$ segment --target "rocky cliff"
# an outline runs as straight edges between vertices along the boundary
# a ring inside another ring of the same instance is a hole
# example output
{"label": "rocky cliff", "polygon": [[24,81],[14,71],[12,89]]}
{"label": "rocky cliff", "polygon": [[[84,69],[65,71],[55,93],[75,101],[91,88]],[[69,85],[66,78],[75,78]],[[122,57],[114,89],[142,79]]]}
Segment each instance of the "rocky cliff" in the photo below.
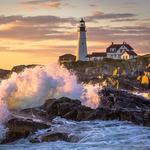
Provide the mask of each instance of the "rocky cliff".
{"label": "rocky cliff", "polygon": [[79,82],[91,83],[95,84],[97,83],[104,86],[116,88],[120,88],[130,90],[137,90],[142,91],[150,89],[150,87],[149,85],[145,86],[142,85],[140,81],[137,81],[137,78],[140,76],[144,75],[144,73],[150,63],[150,56],[148,55],[142,57],[142,56],[135,59],[129,60],[121,60],[105,59],[101,61],[93,62],[79,62],[65,63],[64,66],[68,69],[75,73],[77,75]]}

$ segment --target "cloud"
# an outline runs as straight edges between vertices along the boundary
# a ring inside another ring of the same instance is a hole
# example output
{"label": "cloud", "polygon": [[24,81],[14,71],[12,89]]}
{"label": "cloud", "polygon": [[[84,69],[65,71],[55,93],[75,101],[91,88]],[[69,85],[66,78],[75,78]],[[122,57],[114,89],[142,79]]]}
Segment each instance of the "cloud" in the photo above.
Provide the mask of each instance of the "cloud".
{"label": "cloud", "polygon": [[5,51],[3,52],[8,51],[9,51],[9,47],[7,46],[8,47],[4,46],[0,46],[0,52]]}
{"label": "cloud", "polygon": [[131,18],[133,19],[128,18],[130,19],[126,18],[128,19],[121,18],[123,19],[114,19],[110,21],[113,22],[132,22],[139,21],[139,19]]}
{"label": "cloud", "polygon": [[129,2],[125,1],[127,2],[122,2],[122,7],[126,8],[130,9],[128,8],[133,9],[137,7],[137,3],[134,1],[127,1]]}
{"label": "cloud", "polygon": [[[53,16],[39,16],[31,17],[13,16],[7,17],[1,16],[0,19],[0,37],[3,38],[25,39],[30,40],[35,40],[54,39],[73,40],[77,39],[75,29],[76,27],[77,19],[73,18],[64,18]],[[143,38],[147,38],[148,35],[149,37],[150,29],[148,26],[133,26],[126,27],[128,26],[124,27],[104,27],[89,27],[88,29],[88,33],[91,40],[99,40],[103,38],[103,40],[111,40],[111,38],[115,38],[113,36],[117,37],[118,38],[122,36],[130,38],[131,37],[140,35]],[[104,36],[100,36],[100,35],[104,35]]]}
{"label": "cloud", "polygon": [[35,40],[52,39],[50,38],[57,39],[62,39],[62,38],[66,39],[70,40],[68,39],[74,34],[68,30],[71,30],[73,26],[73,24],[76,24],[76,20],[72,18],[62,18],[54,16],[41,16],[29,17],[15,16],[9,17],[1,16],[0,19],[0,37],[2,38],[6,38],[28,40]]}
{"label": "cloud", "polygon": [[45,3],[54,2],[61,2],[61,0],[26,0],[22,2],[21,3],[21,4],[30,5],[36,5]]}
{"label": "cloud", "polygon": [[48,2],[52,2],[57,1],[59,0],[28,0],[21,2],[21,4],[30,5],[35,5],[44,3]]}
{"label": "cloud", "polygon": [[[150,27],[135,26],[133,27],[128,26],[124,27],[94,27],[88,28],[88,36],[90,40],[99,41],[123,41],[125,40],[130,42],[130,41],[148,41],[146,40],[150,39]],[[137,46],[138,42],[136,44]]]}
{"label": "cloud", "polygon": [[6,31],[11,30],[15,28],[17,28],[24,25],[22,23],[21,21],[16,21],[18,20],[14,21],[10,23],[0,24],[0,31]]}
{"label": "cloud", "polygon": [[88,6],[93,8],[98,6],[95,4],[88,4],[90,5]]}
{"label": "cloud", "polygon": [[[70,18],[63,18],[55,16],[30,16],[26,17],[20,16],[0,16],[0,38],[3,39],[11,39],[21,41],[41,41],[41,42],[45,40],[56,40],[67,41],[65,42],[66,44],[68,40],[68,45],[74,45],[72,42],[77,40],[77,34],[76,30],[78,21],[76,18],[68,17]],[[96,44],[92,46],[90,44],[90,49],[104,49],[108,46],[107,42],[108,43],[112,41],[119,43],[123,41],[127,41],[129,43],[134,47],[134,45],[136,49],[145,50],[145,51],[149,49],[150,41],[149,43],[150,35],[150,28],[148,24],[144,24],[143,20],[141,25],[139,22],[138,24],[134,25],[118,27],[105,26],[101,27],[100,25],[99,28],[97,23],[95,27],[94,26],[92,27],[88,26],[88,21],[87,24],[87,29],[88,43],[93,42],[97,42]],[[63,46],[58,42],[55,47],[56,50],[63,49],[67,48],[67,46]],[[114,19],[110,21],[116,21],[116,22],[120,20],[125,21],[131,21],[130,18],[125,18],[121,19]],[[99,13],[98,13],[93,16],[100,16]],[[101,16],[105,15],[105,14],[101,12]],[[72,46],[73,50],[74,49],[76,47]],[[51,49],[51,47],[48,48]],[[101,44],[104,43],[106,44]],[[44,44],[43,47],[44,49]]]}
{"label": "cloud", "polygon": [[50,3],[44,4],[40,7],[47,9],[51,9],[56,8],[54,9],[59,8],[60,8],[61,4],[62,3],[56,2],[52,2]]}
{"label": "cloud", "polygon": [[107,42],[111,43],[111,41],[115,42],[116,43],[122,43],[122,41],[125,41],[130,44],[135,48],[135,50],[141,53],[148,52],[150,52],[150,32],[150,27],[148,26],[136,26],[132,27],[130,26],[127,26],[123,27],[94,27],[88,28],[88,38],[90,42],[91,40],[99,42],[99,49],[104,49],[104,51],[106,47],[110,45],[106,44],[108,45],[101,45],[101,42]]}
{"label": "cloud", "polygon": [[30,9],[30,10],[39,8],[40,9],[57,9],[61,7],[61,0],[30,0],[28,1],[24,1],[20,3],[21,5],[26,7],[26,8]]}
{"label": "cloud", "polygon": [[106,13],[99,11],[93,11],[91,16],[87,16],[85,17],[87,21],[91,22],[92,21],[96,21],[104,19],[106,20],[111,19],[120,19],[127,18],[131,18],[136,16],[136,14],[130,13]]}
{"label": "cloud", "polygon": [[11,23],[17,21],[24,22],[24,24],[33,25],[47,24],[53,26],[53,25],[66,23],[75,24],[77,23],[77,20],[74,18],[68,17],[70,18],[63,18],[55,16],[50,16],[51,15],[47,16],[25,16],[27,17],[19,16],[0,16],[0,24]]}

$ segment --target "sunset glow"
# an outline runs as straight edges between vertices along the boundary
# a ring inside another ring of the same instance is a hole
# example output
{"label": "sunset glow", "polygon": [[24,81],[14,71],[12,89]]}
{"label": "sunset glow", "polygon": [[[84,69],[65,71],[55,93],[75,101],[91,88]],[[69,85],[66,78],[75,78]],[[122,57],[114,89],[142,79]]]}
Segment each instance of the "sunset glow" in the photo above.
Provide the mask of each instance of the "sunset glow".
{"label": "sunset glow", "polygon": [[57,61],[59,55],[66,53],[76,54],[77,42],[77,29],[78,23],[81,17],[85,19],[87,28],[88,48],[88,53],[96,51],[100,52],[105,51],[112,41],[116,43],[122,43],[123,40],[131,44],[137,52],[139,54],[145,54],[150,53],[150,12],[149,8],[150,2],[149,0],[136,0],[132,2],[129,0],[121,0],[123,1],[115,0],[82,0],[84,1],[76,0],[10,0],[2,0],[0,3],[0,51],[0,57],[1,61],[0,68],[5,68],[10,69],[12,66],[22,64],[47,64],[54,61]]}

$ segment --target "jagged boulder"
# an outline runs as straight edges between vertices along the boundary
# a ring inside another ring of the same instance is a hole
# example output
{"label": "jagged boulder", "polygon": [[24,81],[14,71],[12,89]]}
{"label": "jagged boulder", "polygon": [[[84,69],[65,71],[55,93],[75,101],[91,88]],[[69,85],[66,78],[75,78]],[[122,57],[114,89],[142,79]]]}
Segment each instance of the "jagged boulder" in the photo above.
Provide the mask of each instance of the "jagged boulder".
{"label": "jagged boulder", "polygon": [[76,100],[72,100],[64,97],[59,99],[53,99],[47,100],[45,104],[41,107],[44,111],[45,109],[50,117],[60,116],[64,118],[73,120],[77,121],[92,120],[98,119],[103,120],[115,120],[128,121],[132,122],[136,124],[150,126],[150,101],[142,97],[120,90],[116,90],[108,88],[103,90],[100,93],[101,100],[99,108],[95,109],[95,110],[85,106],[82,106],[80,101]]}
{"label": "jagged boulder", "polygon": [[33,68],[37,66],[38,66],[40,65],[32,64],[30,65],[22,65],[14,66],[11,71],[14,72],[19,73],[23,71],[27,68]]}
{"label": "jagged boulder", "polygon": [[122,109],[130,111],[131,110],[133,111],[138,110],[136,111],[141,110],[150,110],[150,101],[146,99],[143,97],[135,95],[123,90],[119,90],[108,88],[106,88],[104,89],[100,92],[101,97],[100,106],[100,107],[112,109],[118,109],[116,110]]}
{"label": "jagged boulder", "polygon": [[118,120],[125,121],[129,121],[136,124],[141,125],[150,126],[150,101],[140,96],[135,95],[122,90],[117,90],[109,88],[105,88],[107,89],[103,89],[100,93],[101,97],[100,105],[98,109],[97,110],[95,115],[97,119],[110,120],[116,119]]}
{"label": "jagged boulder", "polygon": [[34,121],[31,119],[16,118],[12,118],[14,119],[10,119],[7,123],[6,125],[7,131],[5,137],[1,142],[1,144],[5,144],[10,143],[22,138],[25,138],[37,131],[37,130],[42,129],[49,128],[50,126],[46,123],[44,122]]}
{"label": "jagged boulder", "polygon": [[86,118],[91,114],[94,110],[91,109],[91,108],[81,105],[81,102],[78,100],[72,100],[68,98],[64,97],[63,97],[59,99],[50,99],[45,102],[45,103],[41,108],[44,110],[46,110],[50,117],[53,116],[60,116],[64,118],[68,119],[77,120],[75,121],[87,120]]}

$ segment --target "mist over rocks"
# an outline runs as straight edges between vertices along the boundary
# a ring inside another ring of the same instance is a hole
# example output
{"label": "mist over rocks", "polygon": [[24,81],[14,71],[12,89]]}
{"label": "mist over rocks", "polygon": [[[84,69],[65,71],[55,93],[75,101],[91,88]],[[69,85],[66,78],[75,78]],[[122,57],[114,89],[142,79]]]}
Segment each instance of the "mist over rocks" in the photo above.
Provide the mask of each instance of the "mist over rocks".
{"label": "mist over rocks", "polygon": [[56,117],[60,117],[71,120],[78,121],[101,120],[112,120],[127,121],[134,124],[146,126],[150,126],[150,101],[140,96],[135,95],[121,90],[116,90],[107,88],[102,90],[99,94],[101,98],[101,102],[98,108],[95,109],[82,105],[81,101],[77,100],[69,99],[71,98],[64,97],[57,99],[50,99],[46,100],[44,104],[39,107],[35,107],[22,110],[18,111],[12,111],[13,118],[9,120],[6,124],[7,129],[6,135],[2,142],[3,144],[12,142],[19,139],[24,138],[28,138],[29,142],[37,143],[47,141],[45,142],[61,140],[69,142],[74,142],[79,138],[75,136],[69,139],[69,134],[64,132],[58,132],[50,129],[42,135],[32,136],[40,129],[50,128],[54,124],[52,120]]}
{"label": "mist over rocks", "polygon": [[43,66],[41,65],[36,64],[32,64],[30,65],[20,65],[12,67],[12,69],[8,70],[4,69],[0,69],[0,78],[1,80],[6,79],[8,79],[11,75],[13,72],[18,73],[22,72],[26,69],[34,68],[38,66]]}
{"label": "mist over rocks", "polygon": [[[84,103],[88,105],[88,101],[92,101],[93,97],[95,101],[96,101],[98,89],[99,87],[92,85],[88,85],[84,86],[83,84],[78,83],[78,82],[75,75],[69,72],[67,69],[57,65],[58,64],[53,64],[53,68],[50,64],[50,66],[38,66],[30,69],[26,69],[22,72],[18,74],[14,73],[11,76],[8,80],[2,81],[2,82],[1,86],[3,91],[5,89],[7,95],[6,97],[7,97],[8,105],[10,109],[20,109],[37,106],[38,106],[45,102],[40,100],[42,99],[42,100],[50,98],[58,98],[64,96],[71,97],[69,98],[76,99],[81,99],[85,102]],[[89,104],[92,107],[96,107],[97,103],[97,101],[95,105],[93,102]],[[11,97],[7,96],[10,95],[11,93]],[[6,90],[7,87],[8,90]]]}
{"label": "mist over rocks", "polygon": [[13,72],[9,78],[1,81],[0,88],[0,122],[3,122],[3,120],[7,119],[8,113],[9,115],[9,110],[18,110],[35,107],[41,106],[45,101],[46,99],[53,98],[68,97],[72,99],[80,99],[83,104],[91,107],[94,108],[98,107],[99,103],[99,99],[98,94],[99,86],[95,85],[85,85],[81,83],[78,83],[77,78],[75,75],[62,66],[60,66],[57,64],[52,64],[54,65],[44,66],[36,66],[36,67],[32,65],[30,67],[32,68],[27,68],[20,72],[19,73]]}

